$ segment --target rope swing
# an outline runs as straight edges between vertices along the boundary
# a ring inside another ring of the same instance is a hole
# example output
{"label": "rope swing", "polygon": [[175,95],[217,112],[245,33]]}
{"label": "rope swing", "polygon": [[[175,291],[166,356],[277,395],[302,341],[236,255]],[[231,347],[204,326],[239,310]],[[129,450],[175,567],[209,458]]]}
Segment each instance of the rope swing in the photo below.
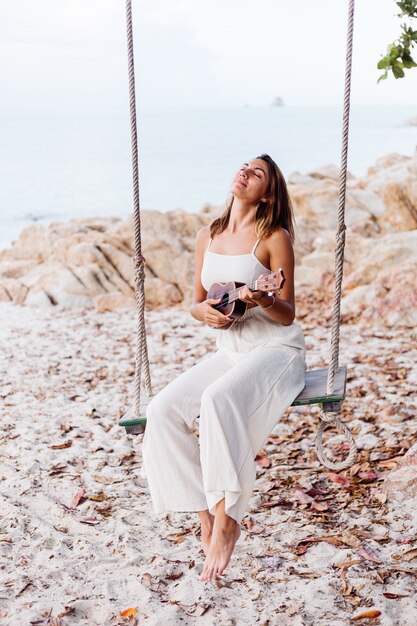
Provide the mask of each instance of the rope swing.
{"label": "rope swing", "polygon": [[[145,260],[142,255],[139,187],[137,130],[136,113],[135,84],[133,38],[131,0],[126,0],[127,45],[128,53],[129,92],[132,160],[133,193],[134,205],[134,234],[135,256],[133,257],[135,281],[135,291],[137,307],[137,335],[135,361],[134,395],[133,410],[133,418],[140,420],[141,410],[140,400],[141,396],[142,364],[144,369],[145,386],[148,397],[152,396],[152,389],[147,344],[145,322],[145,302],[144,285],[145,275],[144,264]],[[144,431],[144,424],[140,424],[140,432]]]}
{"label": "rope swing", "polygon": [[[317,455],[321,463],[329,469],[342,470],[352,465],[357,449],[354,439],[349,429],[338,417],[345,395],[347,368],[339,364],[340,308],[346,228],[345,221],[345,210],[349,123],[352,59],[354,11],[354,0],[349,1],[343,120],[341,166],[339,185],[339,204],[335,256],[335,289],[333,302],[330,363],[328,369],[324,368],[305,372],[305,387],[293,403],[293,406],[317,404],[321,406],[320,416],[321,420],[315,442]],[[145,407],[152,394],[152,390],[146,336],[144,311],[145,307],[144,282],[145,277],[144,264],[141,248],[141,225],[140,214],[136,112],[132,19],[131,0],[126,0],[127,39],[128,55],[130,111],[135,234],[135,254],[134,258],[135,286],[137,309],[137,335],[135,365],[134,399],[132,408],[119,423],[130,434],[140,434],[144,432],[146,423]],[[350,446],[349,454],[344,461],[334,462],[325,456],[322,439],[325,430],[330,424],[345,436]],[[141,404],[142,367],[148,401]]]}

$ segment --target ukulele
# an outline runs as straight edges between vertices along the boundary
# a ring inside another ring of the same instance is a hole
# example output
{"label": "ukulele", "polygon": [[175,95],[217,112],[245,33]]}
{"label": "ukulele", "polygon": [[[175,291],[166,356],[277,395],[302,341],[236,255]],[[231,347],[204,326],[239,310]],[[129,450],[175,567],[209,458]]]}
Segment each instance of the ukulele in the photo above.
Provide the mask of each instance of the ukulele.
{"label": "ukulele", "polygon": [[[240,290],[246,284],[240,282],[230,281],[226,283],[213,283],[210,288],[207,295],[207,299],[216,299],[221,297],[222,299],[219,303],[212,305],[215,309],[228,316],[233,318],[229,323],[220,328],[225,330],[231,327],[237,319],[241,318],[245,314],[248,304],[239,299],[238,295]],[[272,293],[268,294],[273,296],[272,291],[277,291],[279,296],[286,279],[281,268],[276,272],[272,272],[248,284],[248,288],[253,291],[258,290]]]}

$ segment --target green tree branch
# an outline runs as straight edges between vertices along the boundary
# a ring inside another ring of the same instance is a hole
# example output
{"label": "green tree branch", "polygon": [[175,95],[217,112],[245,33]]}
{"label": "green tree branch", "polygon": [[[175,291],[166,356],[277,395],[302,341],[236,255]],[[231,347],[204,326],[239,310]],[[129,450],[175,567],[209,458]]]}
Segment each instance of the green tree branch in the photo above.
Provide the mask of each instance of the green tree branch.
{"label": "green tree branch", "polygon": [[417,30],[413,30],[412,20],[417,18],[417,0],[400,0],[395,3],[400,8],[401,12],[396,15],[399,17],[409,17],[410,24],[403,23],[401,26],[402,31],[398,39],[393,43],[388,45],[387,52],[378,63],[376,68],[384,70],[377,82],[386,79],[390,70],[396,79],[404,77],[404,69],[408,69],[413,67],[417,67],[417,64],[412,57],[412,49],[417,43]]}

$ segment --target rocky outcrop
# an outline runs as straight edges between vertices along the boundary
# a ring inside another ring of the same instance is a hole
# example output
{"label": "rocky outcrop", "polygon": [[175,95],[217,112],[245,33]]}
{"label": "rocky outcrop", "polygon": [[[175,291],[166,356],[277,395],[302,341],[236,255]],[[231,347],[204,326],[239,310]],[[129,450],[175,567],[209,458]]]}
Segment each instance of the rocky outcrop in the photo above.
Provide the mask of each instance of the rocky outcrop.
{"label": "rocky outcrop", "polygon": [[[392,154],[380,158],[363,179],[357,179],[349,174],[347,178],[346,213],[347,228],[342,309],[344,319],[366,323],[377,319],[387,325],[415,326],[417,321],[415,278],[417,266],[417,152],[414,157]],[[43,306],[84,307],[96,306],[99,311],[134,305],[134,278],[133,265],[134,229],[132,219],[80,219],[52,224],[47,228],[35,225],[26,228],[10,249],[0,252],[0,300]],[[145,291],[147,306],[153,307],[189,303],[192,297],[195,236],[199,228],[208,223],[218,211],[206,206],[198,215],[179,210],[166,213],[143,211],[141,216],[143,254],[146,260]],[[333,165],[324,165],[304,175],[294,171],[287,179],[297,219],[296,264],[296,285],[301,288],[327,289],[332,280],[334,269],[334,250],[338,208],[339,169]]]}
{"label": "rocky outcrop", "polygon": [[[134,229],[132,220],[108,219],[72,220],[64,224],[55,223],[46,228],[36,225],[27,227],[10,249],[0,252],[0,299],[33,305],[61,305],[67,308],[96,306],[100,310],[124,306],[130,301],[134,302],[134,270],[132,258],[134,254]],[[173,305],[190,299],[193,281],[194,254],[193,250],[195,234],[207,221],[205,214],[190,214],[179,211],[162,214],[155,211],[144,211],[142,217],[143,238],[142,249],[146,262],[145,296],[148,306]]]}

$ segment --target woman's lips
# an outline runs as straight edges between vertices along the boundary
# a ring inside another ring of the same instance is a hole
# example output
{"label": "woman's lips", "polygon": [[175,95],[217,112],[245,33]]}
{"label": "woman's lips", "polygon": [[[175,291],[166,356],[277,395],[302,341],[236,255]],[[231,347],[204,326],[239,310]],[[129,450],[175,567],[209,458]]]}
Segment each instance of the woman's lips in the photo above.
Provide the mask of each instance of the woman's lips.
{"label": "woman's lips", "polygon": [[247,183],[246,183],[241,179],[237,179],[235,182],[235,184],[239,184],[245,187],[247,187]]}

